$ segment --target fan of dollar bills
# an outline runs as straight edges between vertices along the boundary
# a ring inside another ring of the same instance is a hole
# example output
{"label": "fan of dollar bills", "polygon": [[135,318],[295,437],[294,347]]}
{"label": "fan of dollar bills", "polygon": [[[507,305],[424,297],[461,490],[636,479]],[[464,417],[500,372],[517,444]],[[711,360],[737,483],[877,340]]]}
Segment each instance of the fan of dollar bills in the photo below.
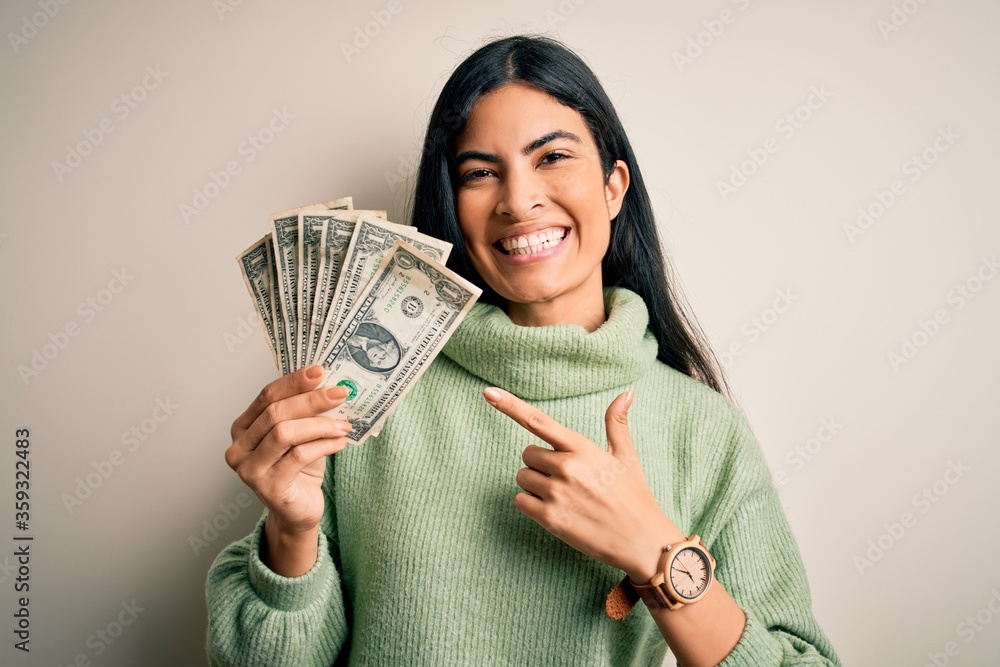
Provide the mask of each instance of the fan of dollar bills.
{"label": "fan of dollar bills", "polygon": [[385,211],[354,210],[351,196],[289,210],[270,216],[270,232],[236,257],[279,371],[284,374],[315,363],[327,369],[324,383],[348,387],[347,401],[326,415],[351,421],[353,428],[346,438],[357,445],[380,431],[385,419],[431,363],[480,295],[482,291],[444,266],[452,245],[419,232],[413,227],[387,221]]}

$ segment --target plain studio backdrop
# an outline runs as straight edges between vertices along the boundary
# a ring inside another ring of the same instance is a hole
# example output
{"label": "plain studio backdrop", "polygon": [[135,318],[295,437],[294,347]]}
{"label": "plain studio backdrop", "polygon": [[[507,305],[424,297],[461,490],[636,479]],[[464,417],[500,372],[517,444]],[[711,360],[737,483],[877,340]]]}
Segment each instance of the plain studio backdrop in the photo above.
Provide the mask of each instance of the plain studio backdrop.
{"label": "plain studio backdrop", "polygon": [[[438,3],[200,0],[181,3],[18,0],[3,3],[0,262],[3,280],[0,425],[0,662],[6,665],[203,665],[205,574],[216,553],[251,530],[262,507],[223,461],[231,422],[276,374],[234,257],[265,232],[270,212],[350,194],[358,208],[386,208],[391,220],[404,221],[426,119],[443,82],[459,61],[487,39],[523,31],[560,37],[598,73],[623,120],[649,187],[664,244],[697,316],[720,355],[771,467],[806,566],[818,620],[847,665],[994,665],[1000,652],[1000,576],[995,509],[1000,503],[997,404],[1000,244],[996,203],[1000,105],[999,4],[990,1],[856,0],[837,3],[731,1]],[[28,530],[15,528],[16,429],[28,429],[31,482]],[[30,654],[16,650],[19,600],[28,597]],[[28,576],[19,575],[14,536],[32,535]]]}

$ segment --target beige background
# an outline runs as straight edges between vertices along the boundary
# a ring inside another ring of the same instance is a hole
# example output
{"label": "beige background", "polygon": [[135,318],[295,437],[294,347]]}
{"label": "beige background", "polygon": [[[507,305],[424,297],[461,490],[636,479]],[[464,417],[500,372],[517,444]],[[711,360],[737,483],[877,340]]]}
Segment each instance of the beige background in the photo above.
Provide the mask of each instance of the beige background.
{"label": "beige background", "polygon": [[[0,6],[2,80],[0,262],[3,280],[0,425],[0,611],[4,617],[0,663],[64,666],[81,654],[94,665],[202,665],[204,574],[217,551],[249,531],[261,507],[237,505],[244,488],[222,460],[231,421],[275,373],[233,257],[264,232],[268,213],[350,193],[359,207],[384,208],[402,222],[411,181],[403,182],[435,96],[455,64],[486,38],[527,30],[554,34],[579,51],[606,84],[639,155],[670,255],[698,316],[720,351],[742,343],[727,368],[776,477],[811,579],[816,615],[847,665],[994,664],[1000,648],[1000,571],[997,564],[997,389],[1000,282],[988,261],[1000,251],[996,208],[1000,55],[996,37],[1000,6],[985,0],[919,3],[915,0],[646,2],[400,3],[398,13],[348,61],[343,49],[386,3],[192,1],[181,3],[12,1]],[[12,649],[14,428],[31,429],[31,656]],[[239,170],[190,221],[180,211],[231,159]],[[852,242],[845,229],[898,178],[896,201]],[[725,201],[718,188],[752,151],[777,150]],[[295,117],[273,123],[282,130],[252,158],[240,144],[267,127],[277,109]],[[64,502],[96,466],[113,470],[79,505]],[[69,172],[52,166],[88,135],[102,140]],[[894,366],[889,359],[940,309],[944,323],[916,335],[916,356]],[[142,610],[110,645],[97,638],[133,601]],[[914,181],[911,157],[924,151],[937,160]],[[223,529],[197,551],[190,541],[214,521]],[[51,356],[40,372],[21,379],[35,352]],[[679,68],[674,56],[690,47],[696,57]],[[798,129],[781,120],[799,111]],[[145,440],[122,439],[135,426]],[[978,290],[970,301],[953,290]]]}

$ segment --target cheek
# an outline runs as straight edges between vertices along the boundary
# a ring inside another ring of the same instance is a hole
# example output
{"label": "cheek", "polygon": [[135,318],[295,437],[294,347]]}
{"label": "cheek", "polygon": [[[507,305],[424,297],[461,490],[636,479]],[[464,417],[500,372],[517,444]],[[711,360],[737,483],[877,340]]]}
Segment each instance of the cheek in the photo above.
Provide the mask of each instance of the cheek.
{"label": "cheek", "polygon": [[603,217],[608,218],[608,207],[604,182],[599,172],[593,173],[589,171],[585,174],[567,174],[557,179],[553,184],[552,196],[570,210],[573,215],[582,221],[590,221]]}
{"label": "cheek", "polygon": [[479,253],[482,250],[477,246],[470,243],[467,239],[464,245],[468,257],[474,269],[481,275],[483,270],[482,264]]}
{"label": "cheek", "polygon": [[484,255],[490,248],[484,248],[481,244],[477,245],[469,243],[467,239],[464,245],[468,257],[472,267],[475,272],[481,279],[492,287],[491,272],[491,267],[488,260]]}
{"label": "cheek", "polygon": [[606,227],[599,230],[595,229],[587,240],[587,254],[593,258],[595,262],[599,262],[603,260],[608,251],[610,244],[610,229]]}
{"label": "cheek", "polygon": [[573,198],[566,200],[575,202],[571,214],[577,221],[580,240],[586,251],[604,256],[610,242],[610,233],[611,223],[609,219],[607,202],[603,195],[603,189],[596,191],[592,188],[578,188]]}
{"label": "cheek", "polygon": [[476,241],[482,238],[485,231],[485,220],[482,202],[477,200],[473,193],[460,193],[456,199],[456,212],[461,232],[466,241],[466,247],[470,245],[469,241]]}

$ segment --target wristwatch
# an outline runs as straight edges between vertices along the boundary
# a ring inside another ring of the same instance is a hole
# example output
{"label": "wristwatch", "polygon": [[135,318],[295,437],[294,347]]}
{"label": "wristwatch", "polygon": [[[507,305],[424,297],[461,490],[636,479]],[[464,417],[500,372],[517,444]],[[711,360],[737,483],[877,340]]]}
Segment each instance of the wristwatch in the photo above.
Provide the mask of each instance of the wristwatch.
{"label": "wristwatch", "polygon": [[664,608],[673,611],[702,599],[709,589],[714,578],[715,561],[696,533],[687,539],[664,547],[659,559],[656,573],[647,584],[636,584],[627,575],[609,595],[606,602],[606,613],[611,619],[620,620],[628,614],[638,599],[642,599],[651,612]]}

